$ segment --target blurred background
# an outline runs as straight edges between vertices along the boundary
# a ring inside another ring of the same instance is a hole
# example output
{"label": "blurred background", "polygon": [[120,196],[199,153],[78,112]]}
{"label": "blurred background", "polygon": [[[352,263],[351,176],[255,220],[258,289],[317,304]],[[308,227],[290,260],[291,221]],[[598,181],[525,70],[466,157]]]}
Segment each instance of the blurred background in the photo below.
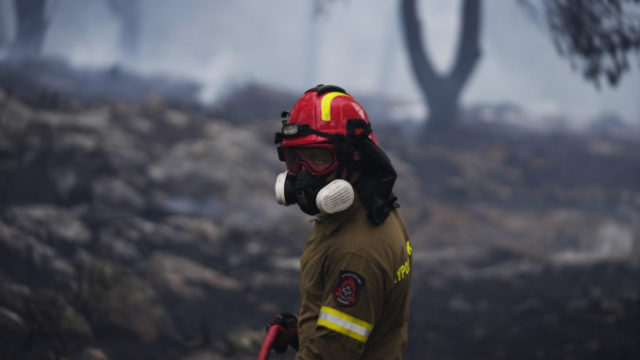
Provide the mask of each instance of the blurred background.
{"label": "blurred background", "polygon": [[[303,92],[319,83],[342,85],[366,108],[382,148],[389,154],[399,175],[395,190],[412,239],[414,254],[410,335],[406,359],[640,359],[640,75],[640,4],[635,0],[563,1],[307,0],[301,1],[129,0],[0,0],[0,359],[254,359],[269,319],[281,311],[297,312],[299,258],[312,225],[297,207],[279,207],[272,193],[276,175],[285,169],[277,158],[272,135],[279,130],[281,110],[289,110]],[[271,358],[294,358],[293,352]]]}

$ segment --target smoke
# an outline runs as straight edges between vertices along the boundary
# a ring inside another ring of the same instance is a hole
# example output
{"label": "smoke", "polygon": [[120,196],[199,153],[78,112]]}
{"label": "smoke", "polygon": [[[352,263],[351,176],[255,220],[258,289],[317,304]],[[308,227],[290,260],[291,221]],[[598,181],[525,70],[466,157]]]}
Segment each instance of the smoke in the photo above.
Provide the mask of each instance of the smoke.
{"label": "smoke", "polygon": [[[421,96],[416,86],[404,48],[403,35],[399,28],[397,2],[378,0],[330,1],[319,16],[313,14],[313,0],[296,1],[278,0],[266,1],[252,0],[231,1],[213,0],[140,0],[139,48],[134,57],[126,56],[119,41],[122,29],[121,23],[103,0],[51,0],[50,23],[44,50],[45,55],[63,57],[77,66],[97,68],[118,65],[143,74],[158,74],[195,80],[202,84],[201,100],[212,103],[235,85],[251,82],[262,82],[298,93],[318,83],[337,83],[357,96],[363,94],[381,94],[401,100],[423,115]],[[629,122],[640,123],[640,103],[636,102],[640,89],[640,74],[636,65],[617,88],[598,91],[570,68],[569,62],[557,54],[549,38],[515,2],[500,3],[486,1],[481,39],[483,56],[463,95],[463,104],[470,105],[481,103],[516,103],[534,115],[562,115],[583,123],[604,112],[615,111]],[[421,1],[419,8],[425,42],[437,69],[444,72],[450,68],[458,34],[460,2]]]}

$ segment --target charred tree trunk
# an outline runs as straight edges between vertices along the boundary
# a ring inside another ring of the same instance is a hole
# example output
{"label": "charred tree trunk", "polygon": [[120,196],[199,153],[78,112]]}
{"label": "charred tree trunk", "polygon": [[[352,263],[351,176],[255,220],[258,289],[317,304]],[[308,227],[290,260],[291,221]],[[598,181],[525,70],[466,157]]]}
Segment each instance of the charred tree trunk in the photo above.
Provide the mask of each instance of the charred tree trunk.
{"label": "charred tree trunk", "polygon": [[8,46],[10,41],[12,26],[11,28],[12,22],[13,9],[11,6],[12,4],[5,0],[0,0],[0,50]]}
{"label": "charred tree trunk", "polygon": [[120,33],[120,47],[126,59],[131,60],[135,59],[137,55],[139,46],[140,26],[140,0],[108,0],[107,2],[113,14],[117,17],[121,24]]}
{"label": "charred tree trunk", "polygon": [[42,51],[47,25],[47,21],[45,16],[46,4],[46,0],[16,0],[15,5],[17,28],[15,40],[10,49],[10,55],[18,57],[39,57]]}
{"label": "charred tree trunk", "polygon": [[425,49],[421,33],[421,28],[416,9],[416,0],[401,0],[401,11],[406,44],[414,75],[430,112],[427,124],[427,129],[438,130],[447,130],[453,128],[458,121],[458,104],[463,89],[481,55],[479,43],[481,0],[464,0],[462,7],[462,27],[453,67],[448,74],[437,74]]}

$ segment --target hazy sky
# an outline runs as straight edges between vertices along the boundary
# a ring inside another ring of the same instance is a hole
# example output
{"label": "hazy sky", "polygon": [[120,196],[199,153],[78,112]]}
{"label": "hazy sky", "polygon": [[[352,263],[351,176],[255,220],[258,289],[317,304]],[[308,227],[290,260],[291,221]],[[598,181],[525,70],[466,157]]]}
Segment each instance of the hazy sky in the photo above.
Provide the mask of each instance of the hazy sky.
{"label": "hazy sky", "polygon": [[[148,73],[161,72],[197,79],[205,84],[204,99],[215,99],[227,87],[254,81],[264,82],[299,93],[319,82],[339,84],[356,95],[376,92],[394,96],[421,106],[420,97],[411,74],[398,21],[398,0],[333,0],[320,17],[312,17],[312,0],[142,0],[143,18],[142,48],[138,60],[127,65]],[[584,121],[606,111],[616,111],[631,123],[640,124],[640,75],[637,61],[632,61],[632,72],[626,75],[615,90],[605,86],[599,91],[570,68],[569,62],[557,55],[551,41],[542,28],[532,22],[514,0],[484,1],[481,39],[483,56],[462,98],[465,104],[508,102],[518,104],[534,114],[563,114]],[[52,24],[46,46],[46,53],[63,55],[84,66],[104,66],[118,62],[118,23],[100,0],[54,0],[51,9]],[[457,38],[460,1],[423,0],[419,8],[425,42],[437,67],[442,70],[449,68]]]}

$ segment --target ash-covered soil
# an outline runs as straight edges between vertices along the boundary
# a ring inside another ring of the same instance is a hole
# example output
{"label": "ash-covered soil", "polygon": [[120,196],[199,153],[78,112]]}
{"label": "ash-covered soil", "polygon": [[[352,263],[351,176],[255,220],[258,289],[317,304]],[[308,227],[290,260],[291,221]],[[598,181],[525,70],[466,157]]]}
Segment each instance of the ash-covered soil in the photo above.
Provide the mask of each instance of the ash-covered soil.
{"label": "ash-covered soil", "polygon": [[[297,97],[262,86],[248,86],[213,109],[165,100],[160,94],[131,101],[115,92],[73,96],[57,90],[58,80],[32,87],[15,83],[15,76],[0,82],[0,359],[255,359],[266,323],[276,312],[297,310],[298,260],[311,225],[297,209],[278,206],[272,195],[275,177],[284,167],[278,162],[272,137],[279,125],[279,113],[265,103],[289,108]],[[414,253],[411,323],[406,359],[640,359],[640,131],[620,125],[575,133],[563,130],[548,132],[533,131],[475,118],[451,133],[408,137],[413,132],[398,124],[373,121],[378,138],[399,171],[397,194],[412,237]],[[144,90],[151,85],[127,78]]]}

